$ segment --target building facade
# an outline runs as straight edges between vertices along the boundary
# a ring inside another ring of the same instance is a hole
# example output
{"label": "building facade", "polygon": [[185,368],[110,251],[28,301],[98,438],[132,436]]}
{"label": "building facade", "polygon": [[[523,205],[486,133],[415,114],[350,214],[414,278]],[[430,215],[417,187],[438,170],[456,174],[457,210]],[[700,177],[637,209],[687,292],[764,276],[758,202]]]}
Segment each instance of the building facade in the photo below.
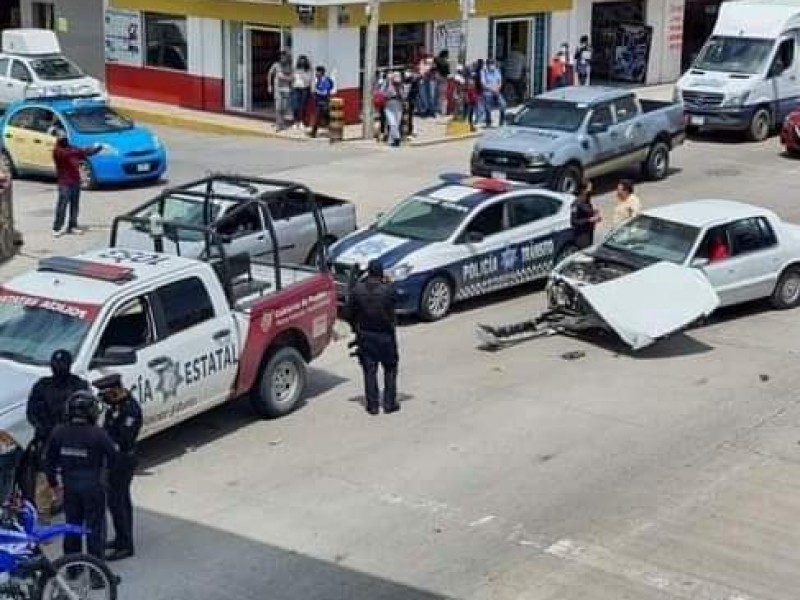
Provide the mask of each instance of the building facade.
{"label": "building facade", "polygon": [[[365,0],[260,0],[112,0],[105,14],[107,85],[113,94],[169,103],[195,109],[265,114],[273,102],[266,75],[281,49],[289,49],[294,57],[308,54],[313,65],[324,64],[336,82],[338,94],[345,99],[347,120],[356,120],[360,111],[360,90],[363,78],[366,14]],[[547,66],[553,53],[566,42],[574,50],[582,34],[592,37],[598,69],[595,78],[636,83],[673,82],[680,74],[681,44],[684,0],[476,0],[467,27],[467,60],[492,57],[503,63],[512,52],[524,56],[527,92],[534,95],[547,87]],[[457,58],[463,28],[458,0],[384,0],[381,6],[378,57],[379,68],[405,68],[421,50],[435,53],[446,48]]]}
{"label": "building facade", "polygon": [[78,64],[88,74],[101,80],[105,78],[105,63],[103,21],[105,0],[19,0],[19,22],[17,26],[50,29],[56,32],[63,52]]}

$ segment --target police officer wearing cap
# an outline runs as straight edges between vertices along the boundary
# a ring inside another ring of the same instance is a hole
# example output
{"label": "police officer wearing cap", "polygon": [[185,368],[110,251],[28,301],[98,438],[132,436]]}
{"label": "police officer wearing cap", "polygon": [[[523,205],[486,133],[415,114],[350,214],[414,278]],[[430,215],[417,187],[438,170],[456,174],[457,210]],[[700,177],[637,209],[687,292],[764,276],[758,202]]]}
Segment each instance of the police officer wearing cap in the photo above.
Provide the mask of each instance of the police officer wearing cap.
{"label": "police officer wearing cap", "polygon": [[107,406],[103,427],[118,449],[119,454],[116,462],[109,472],[108,481],[108,506],[114,527],[115,537],[107,546],[110,551],[106,558],[110,561],[121,560],[134,555],[133,534],[133,510],[131,496],[131,484],[137,464],[135,445],[143,423],[141,407],[128,390],[123,387],[120,374],[112,374],[93,382]]}
{"label": "police officer wearing cap", "polygon": [[[368,265],[366,278],[356,283],[350,294],[346,315],[356,335],[356,343],[365,383],[366,407],[369,414],[377,415],[382,404],[384,413],[393,413],[400,409],[397,397],[398,349],[396,333],[395,311],[396,299],[391,283],[385,279],[382,264],[377,260],[371,260]],[[384,384],[382,403],[377,378],[378,365],[383,368]]]}
{"label": "police officer wearing cap", "polygon": [[[87,552],[102,560],[104,556],[106,535],[106,497],[104,483],[104,473],[107,468],[113,468],[117,457],[117,452],[113,442],[105,430],[97,425],[100,409],[99,400],[89,391],[77,391],[68,399],[66,410],[67,423],[57,426],[51,435],[46,454],[47,479],[55,494],[63,497],[66,523],[83,526],[89,530],[87,537]],[[79,535],[66,535],[63,544],[65,554],[82,552],[82,541]]]}
{"label": "police officer wearing cap", "polygon": [[69,351],[61,349],[54,352],[50,359],[51,375],[38,380],[34,385],[29,396],[26,413],[28,421],[34,429],[34,438],[26,454],[24,468],[21,469],[21,487],[24,496],[31,501],[35,501],[36,474],[44,471],[44,453],[47,442],[55,427],[64,422],[67,400],[75,392],[89,389],[88,382],[71,373],[73,358]]}

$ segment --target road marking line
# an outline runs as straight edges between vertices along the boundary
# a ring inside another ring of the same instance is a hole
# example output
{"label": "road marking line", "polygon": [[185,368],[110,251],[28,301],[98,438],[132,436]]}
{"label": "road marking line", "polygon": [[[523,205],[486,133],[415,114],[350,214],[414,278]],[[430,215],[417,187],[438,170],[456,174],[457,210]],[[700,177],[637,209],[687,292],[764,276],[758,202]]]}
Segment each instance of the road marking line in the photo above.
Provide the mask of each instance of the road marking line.
{"label": "road marking line", "polygon": [[493,515],[488,515],[470,523],[469,524],[470,527],[476,527],[491,522],[497,518]]}
{"label": "road marking line", "polygon": [[618,555],[603,547],[583,544],[567,539],[562,539],[546,548],[544,553],[616,576],[624,578],[635,583],[659,590],[679,598],[690,600],[759,600],[754,597],[722,584],[698,578],[694,576],[665,569],[639,559]]}

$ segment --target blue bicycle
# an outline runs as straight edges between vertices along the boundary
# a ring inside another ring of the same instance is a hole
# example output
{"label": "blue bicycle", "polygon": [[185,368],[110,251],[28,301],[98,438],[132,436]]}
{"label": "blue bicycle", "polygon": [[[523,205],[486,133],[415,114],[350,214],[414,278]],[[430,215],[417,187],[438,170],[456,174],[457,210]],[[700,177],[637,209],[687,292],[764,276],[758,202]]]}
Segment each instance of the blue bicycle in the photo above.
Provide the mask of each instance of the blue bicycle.
{"label": "blue bicycle", "polygon": [[86,554],[69,554],[53,560],[47,557],[42,547],[68,534],[86,535],[87,531],[82,527],[66,524],[40,526],[36,508],[29,502],[17,498],[5,504],[0,510],[0,599],[17,600],[116,600],[118,579],[103,561]]}

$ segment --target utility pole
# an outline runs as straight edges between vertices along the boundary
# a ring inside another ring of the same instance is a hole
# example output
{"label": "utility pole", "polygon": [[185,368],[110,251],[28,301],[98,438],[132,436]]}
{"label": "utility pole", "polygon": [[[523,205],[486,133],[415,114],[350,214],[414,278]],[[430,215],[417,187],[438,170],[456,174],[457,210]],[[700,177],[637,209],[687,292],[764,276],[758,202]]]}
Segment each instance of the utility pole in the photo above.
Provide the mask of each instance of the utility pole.
{"label": "utility pole", "polygon": [[380,0],[369,0],[366,7],[367,15],[367,24],[366,43],[364,61],[364,71],[362,95],[362,127],[364,139],[372,139],[374,135],[374,120],[372,92],[376,82],[378,39],[380,16]]}
{"label": "utility pole", "polygon": [[458,62],[462,65],[466,67],[467,63],[467,45],[469,21],[471,13],[473,12],[473,0],[460,0],[461,18],[461,35]]}

